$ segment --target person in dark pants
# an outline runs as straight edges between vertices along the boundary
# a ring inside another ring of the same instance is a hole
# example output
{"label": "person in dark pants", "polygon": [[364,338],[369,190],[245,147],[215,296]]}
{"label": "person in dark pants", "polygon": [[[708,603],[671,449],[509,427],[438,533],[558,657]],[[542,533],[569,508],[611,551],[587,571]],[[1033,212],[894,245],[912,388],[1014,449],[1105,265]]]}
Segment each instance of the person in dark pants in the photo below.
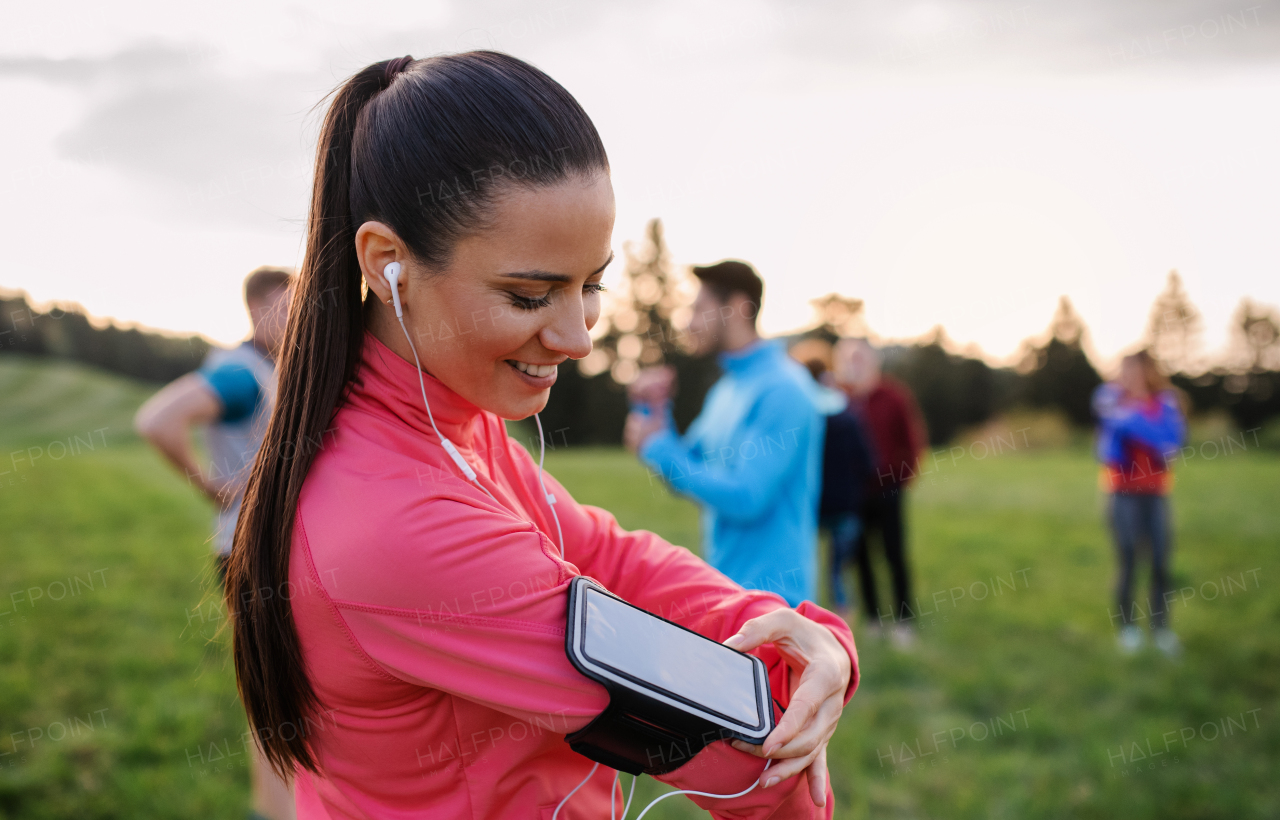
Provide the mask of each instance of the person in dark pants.
{"label": "person in dark pants", "polygon": [[[822,487],[819,508],[819,528],[828,534],[830,542],[829,579],[833,610],[851,624],[853,619],[852,602],[844,580],[844,567],[854,563],[862,527],[861,518],[868,478],[873,474],[873,457],[861,422],[844,395],[832,391],[843,410],[827,414],[822,473]],[[833,371],[828,371],[824,362],[815,359],[806,363],[815,380],[829,388],[839,388],[841,383],[850,381],[850,345],[835,349]]]}
{"label": "person in dark pants", "polygon": [[[1176,656],[1181,648],[1175,633],[1169,629],[1166,596],[1169,589],[1169,565],[1171,554],[1171,531],[1168,499],[1169,475],[1166,455],[1181,445],[1186,429],[1178,397],[1146,350],[1123,358],[1119,379],[1100,386],[1094,394],[1093,409],[1099,421],[1098,456],[1103,465],[1103,484],[1110,490],[1109,522],[1115,542],[1119,566],[1116,594],[1119,611],[1111,614],[1112,622],[1120,621],[1118,642],[1122,652],[1131,653],[1143,646],[1143,632],[1133,621],[1149,615],[1154,643],[1165,655]],[[1133,602],[1132,590],[1135,561],[1139,545],[1145,541],[1151,548],[1151,584],[1147,613]]]}
{"label": "person in dark pants", "polygon": [[[879,353],[864,339],[841,341],[849,360],[850,375],[843,384],[866,431],[875,455],[875,467],[869,479],[862,517],[862,533],[857,550],[857,563],[865,611],[873,631],[881,630],[886,621],[893,624],[892,635],[895,645],[905,649],[914,642],[913,613],[909,605],[910,581],[903,515],[903,498],[905,490],[916,473],[917,457],[925,442],[924,426],[910,390],[898,381],[882,374]],[[894,606],[892,610],[881,609],[876,588],[869,536],[877,532],[892,579]]]}

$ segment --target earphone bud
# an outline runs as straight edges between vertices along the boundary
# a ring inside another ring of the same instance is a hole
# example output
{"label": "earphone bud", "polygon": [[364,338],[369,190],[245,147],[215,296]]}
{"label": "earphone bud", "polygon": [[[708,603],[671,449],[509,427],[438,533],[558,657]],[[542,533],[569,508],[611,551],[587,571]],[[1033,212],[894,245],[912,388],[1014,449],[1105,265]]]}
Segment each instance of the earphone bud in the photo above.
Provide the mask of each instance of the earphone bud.
{"label": "earphone bud", "polygon": [[402,319],[402,308],[398,290],[398,280],[402,270],[400,262],[391,262],[383,269],[384,277],[390,285],[395,312],[397,319]]}

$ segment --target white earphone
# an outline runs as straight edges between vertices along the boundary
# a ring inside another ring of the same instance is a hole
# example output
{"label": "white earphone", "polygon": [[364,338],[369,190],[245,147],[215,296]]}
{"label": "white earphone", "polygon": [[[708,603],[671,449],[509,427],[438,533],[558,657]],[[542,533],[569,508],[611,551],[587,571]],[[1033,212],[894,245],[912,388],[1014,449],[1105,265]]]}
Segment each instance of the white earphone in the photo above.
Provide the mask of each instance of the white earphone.
{"label": "white earphone", "polygon": [[391,262],[384,269],[384,276],[387,280],[391,289],[395,313],[398,320],[402,320],[402,308],[398,291],[398,281],[402,271],[402,265],[398,262]]}
{"label": "white earphone", "polygon": [[[416,348],[404,322],[402,305],[398,291],[399,278],[403,269],[399,262],[390,262],[382,273],[390,286],[395,314],[413,354],[425,409],[432,427],[445,450],[466,477],[489,496],[496,503],[501,504],[492,493],[478,481],[477,475],[452,442],[441,434],[433,418],[425,390],[425,382]],[[543,464],[545,456],[545,443],[542,426],[538,414],[534,414],[539,436],[539,485],[557,528],[558,544],[562,557],[564,553],[562,529],[555,508],[556,500],[555,495],[547,492],[543,475]],[[758,780],[744,791],[731,795],[720,795],[690,790],[678,790],[661,795],[650,803],[639,815],[639,820],[660,800],[679,794],[690,794],[709,797],[730,798],[744,795],[752,790],[759,784]],[[553,820],[558,816],[562,807],[591,777],[600,766],[597,762],[588,774],[557,806],[553,814]],[[616,772],[611,793],[611,815],[613,815],[613,792],[617,791],[618,777]],[[629,794],[623,813],[624,819],[632,801]],[[766,772],[772,761],[767,761],[764,768]],[[632,795],[634,794],[635,778],[632,779]]]}

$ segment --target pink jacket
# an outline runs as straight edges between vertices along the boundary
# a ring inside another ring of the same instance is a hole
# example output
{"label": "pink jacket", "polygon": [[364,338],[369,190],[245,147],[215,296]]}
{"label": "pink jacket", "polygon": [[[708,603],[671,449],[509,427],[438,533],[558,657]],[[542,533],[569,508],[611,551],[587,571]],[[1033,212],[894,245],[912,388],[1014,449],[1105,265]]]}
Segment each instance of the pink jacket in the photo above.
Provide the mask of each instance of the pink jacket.
{"label": "pink jacket", "polygon": [[[729,638],[744,621],[786,605],[775,594],[743,590],[698,558],[648,532],[626,532],[606,511],[579,504],[548,475],[564,534],[564,554],[555,546],[555,526],[537,488],[537,465],[525,450],[507,437],[503,422],[427,376],[427,391],[439,430],[457,445],[499,504],[461,477],[430,429],[413,366],[367,334],[360,375],[326,435],[300,495],[287,587],[308,673],[323,707],[304,726],[275,728],[309,736],[324,777],[300,772],[295,789],[299,818],[546,818],[593,766],[563,741],[608,705],[604,688],[575,671],[564,653],[567,582],[583,573],[630,601],[719,641]],[[740,791],[760,775],[763,762],[717,741],[661,781],[720,794]],[[735,800],[695,799],[717,817],[830,818],[832,801],[822,810],[813,807],[803,775]],[[562,809],[561,818],[607,818],[613,770],[603,767]],[[854,675],[845,697],[851,697],[857,682],[856,652],[849,628],[838,618],[807,601],[797,611],[831,629],[853,660]],[[785,707],[789,694],[788,668],[770,644],[754,652],[769,666],[773,694]]]}

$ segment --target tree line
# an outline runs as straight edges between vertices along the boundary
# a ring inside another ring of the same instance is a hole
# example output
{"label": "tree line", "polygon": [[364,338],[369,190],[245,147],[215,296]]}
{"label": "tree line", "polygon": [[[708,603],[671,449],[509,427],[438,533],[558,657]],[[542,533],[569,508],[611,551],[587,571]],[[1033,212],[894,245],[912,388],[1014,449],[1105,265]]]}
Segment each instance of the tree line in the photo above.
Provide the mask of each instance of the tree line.
{"label": "tree line", "polygon": [[[682,332],[692,294],[689,278],[680,276],[671,259],[659,220],[652,220],[642,240],[625,245],[626,264],[618,292],[594,331],[594,351],[575,366],[562,367],[542,418],[549,445],[617,445],[628,410],[625,387],[643,367],[666,363],[676,369],[680,381],[673,414],[682,430],[698,414],[704,395],[720,374],[714,360],[693,358]],[[941,327],[921,342],[884,346],[884,371],[905,383],[916,394],[932,445],[939,446],[1009,410],[1021,407],[1059,412],[1075,428],[1092,425],[1090,398],[1102,379],[1087,355],[1087,329],[1064,295],[1042,340],[1028,340],[1015,367],[992,367],[981,359],[951,352]],[[1280,414],[1280,320],[1275,311],[1245,299],[1233,320],[1233,341],[1226,360],[1210,365],[1200,349],[1201,319],[1176,272],[1171,272],[1164,290],[1154,302],[1144,341],[1186,397],[1193,412],[1225,411],[1240,429],[1251,429]],[[211,347],[199,336],[174,336],[92,321],[80,308],[35,310],[22,294],[0,296],[0,352],[67,358],[147,382],[164,383],[197,368]],[[836,293],[812,301],[817,315],[812,327],[785,338],[797,359],[823,355],[840,336],[867,335],[860,300]]]}
{"label": "tree line", "polygon": [[22,354],[70,359],[143,381],[165,383],[199,367],[211,347],[208,341],[198,336],[175,336],[94,321],[79,307],[54,307],[45,311],[34,310],[22,293],[7,295],[0,293],[0,354]]}

